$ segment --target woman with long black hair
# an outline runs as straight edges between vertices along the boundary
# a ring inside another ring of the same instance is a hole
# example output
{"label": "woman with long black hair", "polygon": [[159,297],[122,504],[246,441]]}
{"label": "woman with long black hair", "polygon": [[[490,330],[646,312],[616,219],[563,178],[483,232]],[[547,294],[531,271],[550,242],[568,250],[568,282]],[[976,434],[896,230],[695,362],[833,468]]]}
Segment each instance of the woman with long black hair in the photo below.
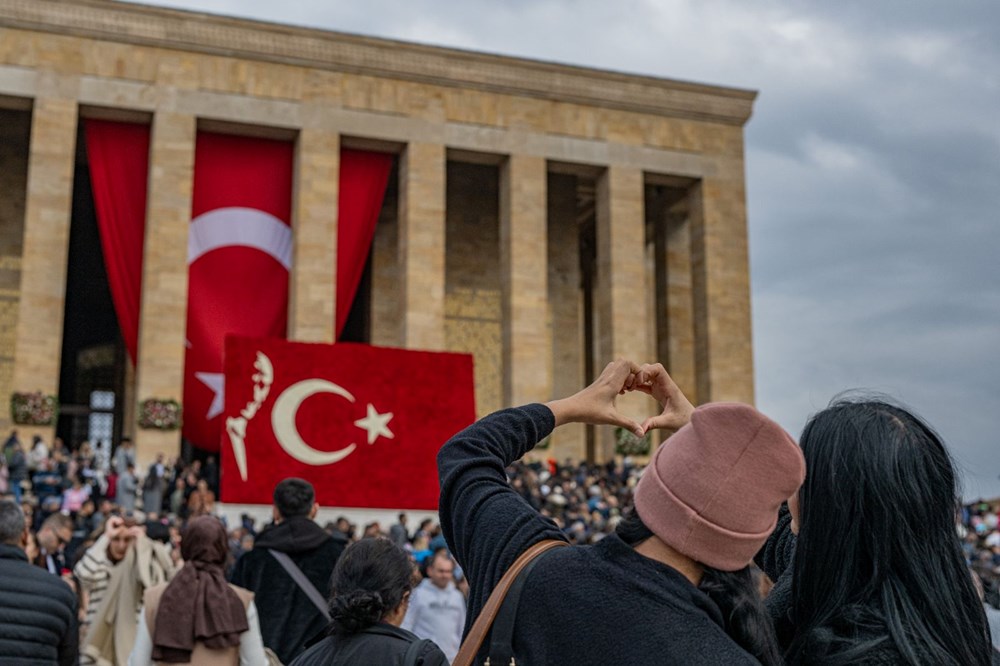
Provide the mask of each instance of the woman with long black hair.
{"label": "woman with long black hair", "polygon": [[756,559],[776,584],[767,601],[790,664],[933,664],[937,666],[986,666],[1000,662],[991,646],[988,625],[961,550],[955,526],[958,495],[954,465],[940,437],[916,415],[885,400],[839,400],[809,420],[800,439],[808,475],[799,493],[780,514],[778,526]]}

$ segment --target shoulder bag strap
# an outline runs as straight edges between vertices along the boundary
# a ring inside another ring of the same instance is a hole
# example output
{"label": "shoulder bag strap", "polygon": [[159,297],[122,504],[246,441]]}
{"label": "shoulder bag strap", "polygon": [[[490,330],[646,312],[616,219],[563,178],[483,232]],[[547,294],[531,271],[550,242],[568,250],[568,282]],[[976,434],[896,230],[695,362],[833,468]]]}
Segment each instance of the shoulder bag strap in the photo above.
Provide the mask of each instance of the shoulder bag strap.
{"label": "shoulder bag strap", "polygon": [[555,547],[568,546],[566,542],[558,540],[544,540],[535,544],[522,553],[514,563],[507,571],[494,589],[472,627],[451,666],[472,666],[474,659],[491,628],[508,592],[521,572],[534,560],[543,553]]}
{"label": "shoulder bag strap", "polygon": [[402,666],[418,666],[418,662],[420,654],[426,645],[433,642],[427,639],[420,639],[411,642],[403,658]]}
{"label": "shoulder bag strap", "polygon": [[322,596],[301,570],[291,559],[286,553],[272,549],[267,550],[279,563],[291,577],[294,581],[316,607],[323,617],[329,622],[330,616],[326,600]]}

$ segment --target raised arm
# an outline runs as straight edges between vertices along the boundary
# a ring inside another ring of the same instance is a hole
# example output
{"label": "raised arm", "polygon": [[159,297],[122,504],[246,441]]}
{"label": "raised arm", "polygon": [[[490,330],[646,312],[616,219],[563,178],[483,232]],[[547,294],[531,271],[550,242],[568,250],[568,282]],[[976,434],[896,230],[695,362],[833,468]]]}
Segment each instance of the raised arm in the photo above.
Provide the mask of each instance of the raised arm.
{"label": "raised arm", "polygon": [[447,442],[437,456],[441,486],[440,511],[442,530],[449,547],[469,579],[470,595],[466,626],[474,621],[493,588],[517,557],[536,542],[546,539],[565,540],[565,536],[551,520],[543,517],[509,486],[504,468],[520,458],[558,425],[573,422],[621,425],[641,434],[641,426],[617,414],[613,401],[621,391],[631,389],[637,366],[626,361],[617,361],[609,365],[595,383],[573,396],[544,405],[536,404],[496,412],[460,432]]}

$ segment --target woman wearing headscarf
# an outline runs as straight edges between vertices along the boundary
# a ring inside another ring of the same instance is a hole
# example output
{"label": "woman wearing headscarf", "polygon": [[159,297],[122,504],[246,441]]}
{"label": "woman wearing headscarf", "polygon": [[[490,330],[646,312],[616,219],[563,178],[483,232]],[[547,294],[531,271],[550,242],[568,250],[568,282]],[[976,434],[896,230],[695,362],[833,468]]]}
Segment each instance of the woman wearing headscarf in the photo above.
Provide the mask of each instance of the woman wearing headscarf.
{"label": "woman wearing headscarf", "polygon": [[228,550],[228,541],[225,528],[217,518],[203,515],[190,521],[182,536],[181,553],[185,564],[170,583],[148,589],[145,594],[135,646],[129,658],[130,666],[167,663],[171,664],[265,666],[268,662],[264,649],[252,592],[226,583],[224,569]]}

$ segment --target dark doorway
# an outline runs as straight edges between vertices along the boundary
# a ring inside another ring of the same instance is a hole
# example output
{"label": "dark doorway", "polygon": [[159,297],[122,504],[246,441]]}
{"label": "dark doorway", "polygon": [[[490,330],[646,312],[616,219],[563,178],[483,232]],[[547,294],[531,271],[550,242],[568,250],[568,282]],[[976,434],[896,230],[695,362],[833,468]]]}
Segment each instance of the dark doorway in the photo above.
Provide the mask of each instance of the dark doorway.
{"label": "dark doorway", "polygon": [[128,360],[109,288],[92,193],[82,120],[78,132],[67,271],[59,398],[61,407],[56,434],[73,450],[86,440],[107,455],[122,435],[125,371]]}

